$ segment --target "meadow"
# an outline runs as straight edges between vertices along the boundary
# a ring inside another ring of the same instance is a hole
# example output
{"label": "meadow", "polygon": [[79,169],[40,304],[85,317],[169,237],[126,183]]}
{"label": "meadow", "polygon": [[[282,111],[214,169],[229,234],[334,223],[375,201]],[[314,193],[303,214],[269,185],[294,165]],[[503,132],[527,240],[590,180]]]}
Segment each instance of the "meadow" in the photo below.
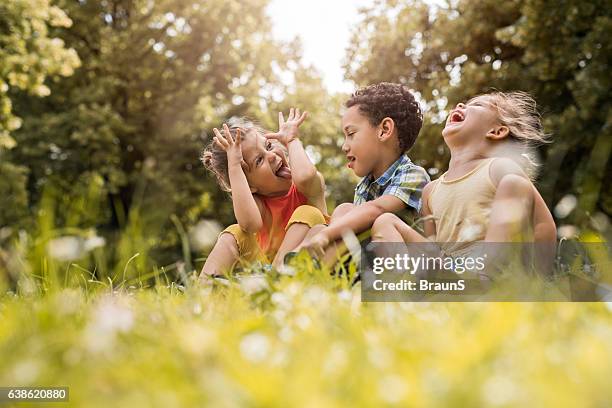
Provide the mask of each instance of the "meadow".
{"label": "meadow", "polygon": [[[609,380],[612,370],[612,308],[609,303],[362,303],[359,287],[304,264],[291,275],[248,273],[212,282],[199,282],[195,270],[178,284],[160,274],[144,279],[99,281],[73,261],[69,279],[22,276],[14,290],[4,290],[0,302],[0,383],[4,386],[69,386],[69,406],[105,407],[112,406],[314,406],[607,406],[610,400]],[[60,403],[29,403],[33,406],[56,406]],[[69,265],[47,257],[47,262]]]}

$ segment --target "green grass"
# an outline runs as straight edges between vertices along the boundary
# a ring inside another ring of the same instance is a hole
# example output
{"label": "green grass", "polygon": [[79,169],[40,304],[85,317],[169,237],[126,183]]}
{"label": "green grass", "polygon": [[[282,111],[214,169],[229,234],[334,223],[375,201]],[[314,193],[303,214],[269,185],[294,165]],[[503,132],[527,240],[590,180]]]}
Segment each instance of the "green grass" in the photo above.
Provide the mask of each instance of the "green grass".
{"label": "green grass", "polygon": [[192,266],[201,267],[202,259],[191,260],[186,233],[178,220],[173,221],[182,238],[183,260],[164,267],[155,266],[149,251],[157,245],[134,214],[118,239],[82,253],[78,260],[60,261],[49,256],[49,241],[68,235],[85,240],[96,233],[81,229],[56,228],[51,211],[40,214],[36,231],[0,243],[0,386],[69,386],[70,403],[20,403],[15,406],[151,407],[334,406],[607,406],[612,396],[609,384],[612,373],[612,306],[605,303],[361,303],[359,288],[305,264],[294,275],[249,276],[209,285],[198,283]]}
{"label": "green grass", "polygon": [[0,386],[69,386],[71,406],[103,407],[116,406],[315,406],[527,406],[605,406],[610,400],[609,380],[612,375],[612,311],[606,303],[361,303],[359,291],[319,271],[304,268],[294,276],[258,277],[211,286],[198,284],[193,276],[187,288],[159,281],[153,288],[105,284],[69,287],[59,285],[18,295],[4,294],[0,304]]}

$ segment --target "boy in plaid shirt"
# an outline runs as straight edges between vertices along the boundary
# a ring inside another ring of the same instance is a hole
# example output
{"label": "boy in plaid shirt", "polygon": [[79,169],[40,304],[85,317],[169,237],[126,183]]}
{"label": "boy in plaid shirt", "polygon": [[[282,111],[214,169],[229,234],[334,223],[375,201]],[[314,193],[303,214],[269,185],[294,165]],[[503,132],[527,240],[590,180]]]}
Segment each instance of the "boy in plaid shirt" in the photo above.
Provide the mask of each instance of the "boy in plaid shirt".
{"label": "boy in plaid shirt", "polygon": [[343,235],[348,232],[358,233],[368,230],[379,216],[385,213],[408,214],[412,216],[418,213],[421,203],[421,194],[424,187],[431,179],[423,168],[412,163],[406,153],[414,144],[422,125],[422,113],[416,99],[404,85],[389,83],[380,83],[357,90],[346,103],[347,110],[342,117],[342,126],[345,138],[342,148],[348,160],[348,167],[352,169],[356,175],[363,178],[356,188],[353,204],[345,203],[338,206],[334,212],[329,226],[316,226],[311,229],[298,249],[305,249],[328,265],[333,265],[342,249],[336,247],[340,242]]}

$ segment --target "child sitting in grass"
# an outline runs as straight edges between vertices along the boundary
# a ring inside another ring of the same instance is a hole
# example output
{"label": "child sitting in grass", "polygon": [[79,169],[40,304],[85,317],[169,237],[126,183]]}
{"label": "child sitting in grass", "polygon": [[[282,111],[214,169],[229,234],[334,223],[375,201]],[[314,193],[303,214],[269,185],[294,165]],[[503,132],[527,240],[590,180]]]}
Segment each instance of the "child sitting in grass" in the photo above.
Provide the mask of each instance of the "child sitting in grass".
{"label": "child sitting in grass", "polygon": [[220,275],[231,269],[237,260],[248,262],[258,260],[265,263],[273,261],[278,264],[286,252],[298,245],[311,227],[326,222],[327,210],[324,196],[325,186],[323,178],[308,158],[300,141],[298,129],[308,115],[292,108],[286,122],[279,112],[279,132],[266,134],[263,129],[245,120],[235,121],[229,125],[224,124],[222,133],[215,127],[213,140],[205,150],[201,159],[207,169],[214,173],[221,188],[230,192],[237,224],[232,225],[223,231],[203,267],[201,276]]}
{"label": "child sitting in grass", "polygon": [[421,211],[424,220],[425,237],[390,213],[378,217],[372,228],[373,242],[438,242],[444,254],[455,256],[468,253],[476,242],[531,242],[554,243],[556,239],[556,228],[551,214],[529,177],[534,173],[534,162],[530,157],[534,144],[546,141],[534,100],[528,94],[521,92],[495,92],[474,97],[465,104],[460,103],[451,111],[442,134],[451,154],[448,170],[441,177],[425,186]]}
{"label": "child sitting in grass", "polygon": [[406,153],[414,144],[422,125],[422,113],[418,103],[407,87],[392,83],[380,83],[357,90],[346,103],[347,109],[342,118],[342,129],[345,136],[342,149],[348,159],[348,166],[357,176],[364,177],[356,188],[353,204],[345,203],[338,206],[334,212],[329,226],[319,225],[311,229],[299,249],[305,249],[329,266],[333,265],[345,249],[341,243],[342,236],[347,232],[359,233],[368,230],[379,216],[386,213],[399,213],[410,217],[419,212],[422,189],[430,181],[426,171],[412,162]]}

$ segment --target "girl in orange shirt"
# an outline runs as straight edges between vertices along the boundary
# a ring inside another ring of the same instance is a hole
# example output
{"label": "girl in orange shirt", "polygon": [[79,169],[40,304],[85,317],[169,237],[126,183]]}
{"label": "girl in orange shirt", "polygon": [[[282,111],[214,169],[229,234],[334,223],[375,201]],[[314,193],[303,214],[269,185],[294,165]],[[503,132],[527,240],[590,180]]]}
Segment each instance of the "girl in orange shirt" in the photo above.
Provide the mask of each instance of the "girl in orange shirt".
{"label": "girl in orange shirt", "polygon": [[234,212],[237,222],[224,230],[207,259],[200,276],[219,275],[230,269],[238,260],[249,262],[257,260],[279,266],[285,254],[299,244],[312,226],[325,223],[328,217],[324,195],[325,189],[324,179],[308,158],[300,140],[298,129],[307,116],[306,112],[300,114],[300,110],[291,108],[287,121],[279,112],[279,132],[265,134],[263,129],[245,120],[239,120],[223,125],[223,133],[215,128],[213,140],[205,150],[201,159],[207,169],[214,173],[221,188],[231,193]]}

